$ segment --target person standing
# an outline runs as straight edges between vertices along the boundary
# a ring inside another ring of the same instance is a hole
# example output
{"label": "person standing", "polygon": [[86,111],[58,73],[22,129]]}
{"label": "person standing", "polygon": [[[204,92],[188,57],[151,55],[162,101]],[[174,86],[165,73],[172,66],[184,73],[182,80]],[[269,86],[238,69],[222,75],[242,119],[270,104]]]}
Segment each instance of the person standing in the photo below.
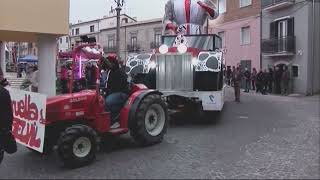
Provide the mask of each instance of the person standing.
{"label": "person standing", "polygon": [[268,92],[271,93],[273,92],[274,76],[274,73],[272,68],[269,68],[268,77]]}
{"label": "person standing", "polygon": [[62,65],[61,70],[61,82],[62,92],[63,94],[68,93],[67,82],[68,84],[68,71],[66,65],[64,65],[66,64]]}
{"label": "person standing", "polygon": [[249,68],[245,68],[244,76],[245,82],[245,91],[243,92],[249,93],[250,92],[250,88],[251,74],[249,70],[247,69]]}
{"label": "person standing", "polygon": [[263,94],[265,94],[264,89],[264,74],[262,70],[261,69],[257,75],[256,80],[256,84],[257,88],[256,90],[257,94],[259,92]]}
{"label": "person standing", "polygon": [[231,86],[231,79],[232,71],[230,66],[228,66],[227,69],[226,73],[227,85],[230,86]]}
{"label": "person standing", "polygon": [[281,83],[282,73],[279,67],[276,67],[274,76],[275,84],[275,94],[281,94]]}
{"label": "person standing", "polygon": [[17,145],[15,140],[11,132],[13,119],[13,113],[11,103],[11,98],[9,92],[4,87],[8,84],[4,78],[3,73],[0,66],[0,117],[1,117],[0,122],[0,165],[4,157],[4,153],[12,154],[16,152],[17,150]]}
{"label": "person standing", "polygon": [[237,67],[237,68],[234,72],[232,76],[232,81],[234,86],[235,96],[235,100],[236,102],[240,102],[240,85],[242,77],[240,69],[240,67]]}
{"label": "person standing", "polygon": [[37,66],[35,66],[34,65],[33,70],[30,81],[31,81],[31,91],[34,92],[38,92],[39,77],[38,76],[39,72]]}
{"label": "person standing", "polygon": [[284,70],[281,77],[281,94],[286,96],[287,95],[289,94],[289,87],[290,75],[287,67],[285,66],[284,65]]}
{"label": "person standing", "polygon": [[257,72],[256,68],[253,68],[251,76],[252,90],[254,90],[255,92],[256,88],[256,82]]}
{"label": "person standing", "polygon": [[269,77],[269,74],[266,69],[264,69],[263,74],[263,90],[264,94],[266,94],[268,90],[268,85],[269,79],[268,75]]}
{"label": "person standing", "polygon": [[231,76],[231,86],[234,87],[233,76],[236,72],[236,70],[235,66],[232,67]]}

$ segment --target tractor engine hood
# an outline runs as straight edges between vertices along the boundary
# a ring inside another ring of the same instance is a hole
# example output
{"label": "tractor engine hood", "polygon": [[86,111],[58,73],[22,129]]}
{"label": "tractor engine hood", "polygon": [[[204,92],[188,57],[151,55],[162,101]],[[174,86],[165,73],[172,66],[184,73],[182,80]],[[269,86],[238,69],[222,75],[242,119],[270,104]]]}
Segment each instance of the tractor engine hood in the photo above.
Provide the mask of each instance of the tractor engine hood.
{"label": "tractor engine hood", "polygon": [[85,115],[86,112],[90,111],[92,107],[90,105],[94,100],[96,97],[96,91],[92,90],[85,90],[87,91],[82,91],[78,93],[69,94],[61,95],[53,97],[47,99],[47,119],[50,123],[50,120],[56,120],[56,118],[61,117],[62,114],[66,114],[68,112],[72,114],[73,112],[78,114]]}

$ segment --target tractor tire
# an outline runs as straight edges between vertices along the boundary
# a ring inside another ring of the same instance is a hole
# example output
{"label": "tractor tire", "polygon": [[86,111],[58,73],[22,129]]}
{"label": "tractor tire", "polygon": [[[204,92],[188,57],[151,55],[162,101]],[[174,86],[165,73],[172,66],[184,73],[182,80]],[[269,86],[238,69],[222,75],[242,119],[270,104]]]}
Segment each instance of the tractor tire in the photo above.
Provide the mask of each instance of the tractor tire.
{"label": "tractor tire", "polygon": [[61,133],[60,137],[57,144],[58,146],[57,152],[59,157],[67,168],[76,168],[84,166],[89,164],[95,160],[96,153],[98,149],[99,142],[99,138],[95,130],[88,126],[84,125],[73,125],[65,130],[65,131]]}
{"label": "tractor tire", "polygon": [[168,122],[168,111],[166,105],[161,98],[161,96],[157,94],[152,94],[145,97],[141,102],[136,112],[135,118],[130,128],[130,133],[136,143],[142,146],[147,146],[155,144],[162,142],[164,136],[167,130]]}

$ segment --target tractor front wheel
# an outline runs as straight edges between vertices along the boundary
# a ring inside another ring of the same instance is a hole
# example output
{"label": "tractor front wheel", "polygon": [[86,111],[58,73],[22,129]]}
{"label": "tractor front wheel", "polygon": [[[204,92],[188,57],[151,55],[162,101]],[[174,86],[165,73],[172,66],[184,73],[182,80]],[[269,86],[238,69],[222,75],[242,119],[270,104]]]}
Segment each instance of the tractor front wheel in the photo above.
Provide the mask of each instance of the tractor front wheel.
{"label": "tractor front wheel", "polygon": [[97,133],[91,127],[84,125],[73,125],[65,130],[61,135],[58,141],[58,155],[66,167],[75,168],[84,166],[89,164],[94,161],[97,150],[99,139]]}
{"label": "tractor front wheel", "polygon": [[162,100],[160,95],[155,94],[151,94],[144,98],[137,109],[135,119],[131,128],[131,135],[139,145],[146,146],[151,145],[162,142],[164,136],[167,130],[168,118],[168,111],[166,105]]}

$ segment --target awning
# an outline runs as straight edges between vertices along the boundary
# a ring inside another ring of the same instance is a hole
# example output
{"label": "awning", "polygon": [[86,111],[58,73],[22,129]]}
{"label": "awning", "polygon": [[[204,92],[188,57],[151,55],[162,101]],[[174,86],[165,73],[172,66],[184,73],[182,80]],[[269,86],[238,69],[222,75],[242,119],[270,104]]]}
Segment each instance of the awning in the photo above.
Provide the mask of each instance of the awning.
{"label": "awning", "polygon": [[33,55],[26,55],[26,56],[22,58],[18,58],[18,62],[20,63],[21,62],[33,63],[38,62],[38,57]]}

